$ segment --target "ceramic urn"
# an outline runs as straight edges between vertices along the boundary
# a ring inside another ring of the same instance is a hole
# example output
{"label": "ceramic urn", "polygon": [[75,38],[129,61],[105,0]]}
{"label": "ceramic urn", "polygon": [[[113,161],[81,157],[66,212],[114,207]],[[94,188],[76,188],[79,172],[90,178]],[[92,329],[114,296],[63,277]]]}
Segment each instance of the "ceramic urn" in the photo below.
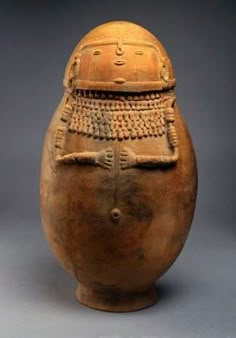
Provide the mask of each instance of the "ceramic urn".
{"label": "ceramic urn", "polygon": [[133,23],[119,21],[104,24],[93,29],[79,42],[68,61],[64,78],[64,94],[53,116],[45,138],[42,159],[40,189],[42,221],[46,237],[52,251],[62,266],[78,280],[77,297],[80,302],[92,308],[109,311],[132,311],[152,305],[158,297],[155,287],[155,282],[173,263],[183,247],[191,225],[196,200],[197,180],[195,156],[191,140],[185,123],[177,105],[174,89],[176,83],[170,59],[162,45],[150,32]]}

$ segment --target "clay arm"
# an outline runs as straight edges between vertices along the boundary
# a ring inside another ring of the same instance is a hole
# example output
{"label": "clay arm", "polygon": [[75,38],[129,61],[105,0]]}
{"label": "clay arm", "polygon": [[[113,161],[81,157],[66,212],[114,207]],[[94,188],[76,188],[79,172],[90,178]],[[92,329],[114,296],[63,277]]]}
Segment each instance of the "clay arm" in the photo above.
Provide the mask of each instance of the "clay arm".
{"label": "clay arm", "polygon": [[179,153],[178,151],[178,147],[174,147],[173,150],[173,154],[171,155],[156,156],[140,155],[136,155],[132,150],[128,148],[124,148],[121,152],[120,157],[120,165],[121,169],[127,169],[133,167],[155,167],[166,166],[170,165],[174,163],[178,160]]}
{"label": "clay arm", "polygon": [[173,98],[167,100],[167,106],[165,109],[165,118],[167,125],[167,136],[169,143],[169,147],[173,153],[170,155],[157,155],[159,156],[151,155],[153,156],[145,155],[136,155],[132,150],[128,148],[124,148],[121,152],[120,157],[120,165],[121,169],[127,169],[133,167],[161,167],[168,166],[174,164],[178,160],[179,156],[179,150],[178,139],[175,127],[173,124],[175,119],[174,113],[174,109],[172,108],[175,99]]}
{"label": "clay arm", "polygon": [[56,161],[60,163],[69,164],[89,164],[103,167],[104,168],[108,169],[112,166],[113,162],[113,152],[111,148],[110,148],[97,152],[74,152],[69,154],[63,155],[57,155],[56,157]]}

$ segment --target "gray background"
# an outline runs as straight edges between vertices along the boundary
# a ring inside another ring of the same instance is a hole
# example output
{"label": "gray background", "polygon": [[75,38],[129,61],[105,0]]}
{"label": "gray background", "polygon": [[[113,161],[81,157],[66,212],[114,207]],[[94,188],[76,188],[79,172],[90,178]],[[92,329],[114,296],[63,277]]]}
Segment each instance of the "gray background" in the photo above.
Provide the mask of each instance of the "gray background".
{"label": "gray background", "polygon": [[[135,1],[131,0],[107,1],[0,1],[0,72],[1,76],[0,105],[0,161],[1,165],[0,188],[0,338],[26,338],[97,337],[200,338],[232,338],[236,336],[236,277],[235,267],[236,253],[235,242],[236,232],[233,220],[233,166],[235,162],[234,122],[233,109],[235,74],[235,1]],[[77,303],[74,294],[76,283],[59,266],[49,251],[41,229],[39,214],[38,195],[40,160],[43,138],[54,110],[62,95],[62,81],[64,69],[69,56],[76,44],[86,32],[97,25],[110,20],[129,20],[142,25],[151,31],[161,40],[171,57],[177,80],[177,99],[190,130],[197,154],[199,174],[199,190],[197,207],[192,229],[185,247],[175,264],[158,283],[159,302],[151,308],[132,313],[122,314],[105,313],[87,308]]]}

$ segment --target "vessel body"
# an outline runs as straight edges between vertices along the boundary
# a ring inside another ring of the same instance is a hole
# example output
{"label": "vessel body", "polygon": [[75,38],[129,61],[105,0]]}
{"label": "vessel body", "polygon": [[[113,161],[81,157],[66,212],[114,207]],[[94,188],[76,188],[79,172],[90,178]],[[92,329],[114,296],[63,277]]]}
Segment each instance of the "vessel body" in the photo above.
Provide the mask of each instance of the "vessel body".
{"label": "vessel body", "polygon": [[151,305],[156,301],[155,282],[172,264],[180,252],[188,235],[194,212],[197,187],[196,161],[192,144],[186,125],[178,108],[173,87],[162,90],[131,91],[114,88],[108,93],[105,89],[77,89],[73,91],[66,91],[53,116],[45,138],[42,160],[40,188],[42,221],[45,233],[51,249],[61,265],[79,281],[77,296],[82,303],[95,308],[110,311],[132,311]]}

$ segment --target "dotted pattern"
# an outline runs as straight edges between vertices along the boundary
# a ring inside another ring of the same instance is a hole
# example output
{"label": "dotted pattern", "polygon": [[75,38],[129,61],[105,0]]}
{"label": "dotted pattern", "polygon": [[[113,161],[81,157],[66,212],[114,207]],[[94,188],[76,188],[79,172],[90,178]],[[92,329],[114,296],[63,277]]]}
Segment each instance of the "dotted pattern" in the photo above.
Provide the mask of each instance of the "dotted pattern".
{"label": "dotted pattern", "polygon": [[165,117],[165,103],[162,98],[161,98],[153,94],[146,96],[124,97],[110,98],[104,97],[103,99],[77,96],[74,106],[73,113],[69,125],[69,131],[74,132],[91,137],[102,139],[108,139],[116,140],[131,139],[147,137],[156,137],[164,135],[166,132],[167,123]]}

